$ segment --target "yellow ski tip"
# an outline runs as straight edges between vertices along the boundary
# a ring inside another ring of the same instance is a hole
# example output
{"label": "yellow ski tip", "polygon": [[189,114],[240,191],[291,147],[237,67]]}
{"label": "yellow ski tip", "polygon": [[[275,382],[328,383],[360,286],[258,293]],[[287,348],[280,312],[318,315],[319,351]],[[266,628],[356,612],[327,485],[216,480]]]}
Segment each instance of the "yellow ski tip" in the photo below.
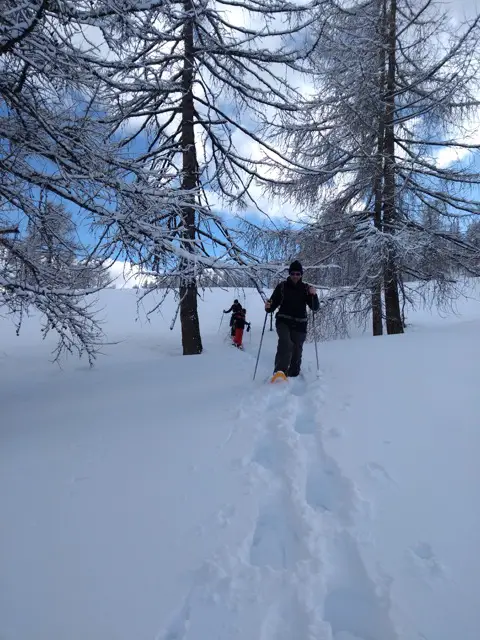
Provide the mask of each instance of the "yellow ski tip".
{"label": "yellow ski tip", "polygon": [[271,379],[271,383],[283,382],[287,381],[287,377],[284,372],[280,371],[278,371],[273,375]]}

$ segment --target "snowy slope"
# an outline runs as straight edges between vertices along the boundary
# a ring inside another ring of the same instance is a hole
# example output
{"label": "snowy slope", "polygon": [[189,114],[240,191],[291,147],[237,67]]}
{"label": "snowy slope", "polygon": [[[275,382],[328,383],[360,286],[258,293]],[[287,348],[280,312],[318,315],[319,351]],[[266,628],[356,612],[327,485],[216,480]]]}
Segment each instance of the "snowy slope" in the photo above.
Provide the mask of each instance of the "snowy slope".
{"label": "snowy slope", "polygon": [[39,342],[36,319],[31,319],[19,339],[5,323],[0,325],[0,381],[2,392],[0,427],[0,633],[2,640],[409,640],[479,640],[480,562],[477,551],[480,530],[479,482],[480,430],[479,358],[480,302],[466,301],[458,317],[444,319],[424,313],[412,316],[409,335],[377,338],[364,337],[320,344],[321,375],[316,376],[313,345],[305,346],[305,380],[274,388],[263,383],[271,371],[276,335],[267,330],[256,382],[251,380],[264,315],[259,297],[250,291],[245,300],[253,327],[243,354],[228,346],[220,311],[231,303],[233,292],[209,291],[200,306],[205,352],[202,356],[180,357],[179,328],[168,330],[176,307],[171,299],[151,323],[136,321],[134,291],[104,291],[101,297],[110,345],[94,371],[75,361],[67,362],[62,371],[48,362],[49,344]]}

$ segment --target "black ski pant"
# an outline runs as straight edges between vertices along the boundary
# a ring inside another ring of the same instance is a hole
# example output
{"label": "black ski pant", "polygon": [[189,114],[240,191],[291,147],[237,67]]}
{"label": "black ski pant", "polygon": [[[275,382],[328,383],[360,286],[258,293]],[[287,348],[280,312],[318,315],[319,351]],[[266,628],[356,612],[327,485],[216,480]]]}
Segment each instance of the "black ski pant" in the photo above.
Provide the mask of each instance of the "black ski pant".
{"label": "black ski pant", "polygon": [[277,319],[276,326],[278,337],[278,342],[274,372],[282,371],[287,375],[291,377],[298,376],[300,371],[303,347],[306,337],[306,325],[304,330],[299,330],[297,325],[293,326],[287,323]]}

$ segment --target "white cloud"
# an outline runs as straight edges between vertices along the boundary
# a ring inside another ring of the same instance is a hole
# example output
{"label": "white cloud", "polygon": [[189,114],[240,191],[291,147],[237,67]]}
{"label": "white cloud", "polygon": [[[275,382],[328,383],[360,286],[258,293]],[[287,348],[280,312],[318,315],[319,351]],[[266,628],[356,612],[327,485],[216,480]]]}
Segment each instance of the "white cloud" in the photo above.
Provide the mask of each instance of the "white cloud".
{"label": "white cloud", "polygon": [[[441,149],[438,153],[436,157],[436,162],[439,168],[445,168],[449,166],[454,163],[459,162],[467,158],[472,152],[472,150],[460,147],[446,147]],[[480,135],[477,142],[480,146]]]}
{"label": "white cloud", "polygon": [[470,19],[474,17],[479,14],[480,8],[480,0],[453,0],[450,6],[452,13],[458,21],[463,21],[465,19]]}
{"label": "white cloud", "polygon": [[[479,115],[477,111],[476,117],[465,120],[457,130],[451,132],[451,138],[461,143],[475,146],[480,150],[480,126]],[[454,163],[462,161],[467,161],[475,149],[468,148],[460,147],[444,147],[437,153],[436,158],[437,165],[441,168],[445,168]],[[476,97],[480,100],[480,95]]]}
{"label": "white cloud", "polygon": [[129,288],[133,288],[135,284],[141,286],[146,278],[140,274],[140,270],[138,266],[132,265],[122,261],[116,260],[118,261],[113,262],[109,268],[109,275],[114,281],[115,286],[120,289]]}

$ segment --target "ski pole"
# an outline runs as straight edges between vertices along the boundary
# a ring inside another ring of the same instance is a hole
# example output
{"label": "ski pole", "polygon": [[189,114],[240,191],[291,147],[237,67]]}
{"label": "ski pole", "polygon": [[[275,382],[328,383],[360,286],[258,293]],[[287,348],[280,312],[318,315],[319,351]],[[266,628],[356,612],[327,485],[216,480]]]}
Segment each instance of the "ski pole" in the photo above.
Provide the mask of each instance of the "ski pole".
{"label": "ski pole", "polygon": [[177,319],[181,304],[181,300],[178,304],[175,314],[170,326],[170,330],[173,330],[174,327]]}
{"label": "ski pole", "polygon": [[253,378],[253,380],[255,380],[260,354],[263,341],[264,334],[268,315],[268,312],[266,312],[262,330],[258,353],[257,356],[255,368]]}
{"label": "ski pole", "polygon": [[315,351],[316,355],[317,375],[319,374],[319,361],[318,352],[317,337],[315,321],[315,311],[312,311],[312,326],[314,335]]}
{"label": "ski pole", "polygon": [[222,312],[220,324],[218,329],[217,333],[219,333],[223,322],[224,313]]}

